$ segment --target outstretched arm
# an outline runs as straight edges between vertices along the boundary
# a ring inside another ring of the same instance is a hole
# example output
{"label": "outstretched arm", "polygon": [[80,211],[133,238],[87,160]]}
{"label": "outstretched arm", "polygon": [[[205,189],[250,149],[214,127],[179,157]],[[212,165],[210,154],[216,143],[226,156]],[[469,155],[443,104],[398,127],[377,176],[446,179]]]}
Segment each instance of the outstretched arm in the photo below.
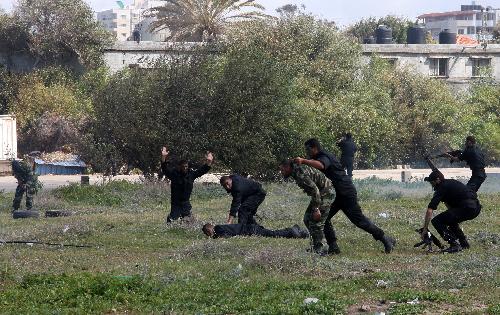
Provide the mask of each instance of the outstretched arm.
{"label": "outstretched arm", "polygon": [[428,208],[425,214],[424,220],[424,224],[421,235],[423,241],[424,240],[427,238],[428,234],[428,227],[430,222],[432,218],[433,213],[433,209],[432,208]]}
{"label": "outstretched arm", "polygon": [[233,197],[233,198],[230,210],[229,215],[227,222],[228,224],[232,224],[233,220],[236,216],[238,212],[241,205],[241,203],[242,197],[240,192],[236,192],[236,193]]}
{"label": "outstretched arm", "polygon": [[169,152],[167,148],[168,147],[162,147],[161,154],[161,168],[164,175],[168,178],[170,178],[172,174],[172,167],[171,169],[168,157],[169,159]]}
{"label": "outstretched arm", "polygon": [[194,172],[194,177],[197,178],[202,176],[207,173],[210,169],[213,162],[214,158],[213,154],[211,152],[207,151],[205,158],[205,164],[196,170]]}
{"label": "outstretched arm", "polygon": [[324,170],[325,168],[322,162],[315,160],[311,160],[298,157],[294,159],[294,162],[300,165],[300,164],[304,164],[317,169],[320,170]]}

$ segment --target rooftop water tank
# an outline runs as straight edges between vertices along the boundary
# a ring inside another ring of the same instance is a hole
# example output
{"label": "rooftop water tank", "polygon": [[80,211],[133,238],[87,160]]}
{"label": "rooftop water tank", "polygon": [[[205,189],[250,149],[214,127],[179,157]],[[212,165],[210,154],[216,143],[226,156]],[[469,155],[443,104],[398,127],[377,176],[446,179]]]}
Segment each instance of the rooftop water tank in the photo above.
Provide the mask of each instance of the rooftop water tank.
{"label": "rooftop water tank", "polygon": [[448,29],[445,29],[439,33],[439,44],[456,44],[456,38],[457,34],[452,32]]}
{"label": "rooftop water tank", "polygon": [[393,43],[392,36],[392,29],[384,25],[379,25],[381,26],[378,26],[375,32],[376,36],[376,43],[379,44],[391,44]]}
{"label": "rooftop water tank", "polygon": [[410,27],[409,27],[407,31],[407,43],[410,44],[425,44],[426,42],[426,31],[423,25],[415,25]]}

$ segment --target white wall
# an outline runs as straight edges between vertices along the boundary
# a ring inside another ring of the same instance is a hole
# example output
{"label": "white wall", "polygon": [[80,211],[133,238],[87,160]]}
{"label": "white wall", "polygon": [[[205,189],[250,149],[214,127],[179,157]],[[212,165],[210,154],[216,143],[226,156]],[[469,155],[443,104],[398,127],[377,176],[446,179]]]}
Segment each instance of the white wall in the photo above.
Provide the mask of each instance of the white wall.
{"label": "white wall", "polygon": [[17,138],[16,121],[14,117],[10,115],[0,115],[0,160],[7,160],[11,158],[17,158]]}

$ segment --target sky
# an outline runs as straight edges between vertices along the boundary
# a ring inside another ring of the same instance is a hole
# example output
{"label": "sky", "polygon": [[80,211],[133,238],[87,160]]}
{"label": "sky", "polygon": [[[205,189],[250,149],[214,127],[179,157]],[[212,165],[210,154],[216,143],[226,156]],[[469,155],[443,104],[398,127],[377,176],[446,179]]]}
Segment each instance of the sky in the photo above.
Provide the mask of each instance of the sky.
{"label": "sky", "polygon": [[[334,21],[339,25],[345,26],[350,24],[363,18],[372,16],[379,17],[390,14],[409,18],[413,20],[420,14],[436,12],[455,11],[460,9],[460,4],[470,4],[472,0],[391,0],[315,0],[257,0],[257,2],[265,6],[267,12],[273,14],[276,8],[286,4],[304,4],[306,7],[306,11],[323,18]],[[116,7],[116,1],[112,0],[84,0],[90,4],[95,11],[100,11]],[[491,6],[495,8],[500,8],[500,0],[480,0],[475,3],[485,6]],[[12,9],[13,4],[17,0],[0,0],[0,8],[8,11]],[[124,3],[128,4],[133,2],[133,0],[125,0]]]}

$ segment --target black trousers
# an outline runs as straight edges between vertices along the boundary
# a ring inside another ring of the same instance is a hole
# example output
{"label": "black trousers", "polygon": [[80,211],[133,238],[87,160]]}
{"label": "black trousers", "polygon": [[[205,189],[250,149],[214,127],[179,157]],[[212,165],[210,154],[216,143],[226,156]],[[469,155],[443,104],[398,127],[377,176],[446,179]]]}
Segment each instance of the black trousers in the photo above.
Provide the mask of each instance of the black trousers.
{"label": "black trousers", "polygon": [[243,200],[240,207],[238,211],[238,224],[257,224],[254,217],[260,204],[263,202],[267,194],[263,192],[256,194],[252,195]]}
{"label": "black trousers", "polygon": [[254,225],[246,225],[246,231],[245,235],[250,236],[254,235],[266,237],[283,238],[301,238],[298,234],[293,232],[292,228],[289,228],[277,230],[272,230],[264,228],[264,227],[257,224],[252,224]]}
{"label": "black trousers", "polygon": [[342,160],[341,163],[342,163],[342,167],[346,170],[348,176],[351,177],[353,176],[353,161],[351,160]]}
{"label": "black trousers", "polygon": [[337,195],[331,207],[329,215],[325,223],[324,233],[328,244],[331,245],[336,243],[337,238],[331,222],[331,220],[336,213],[341,209],[351,222],[359,228],[371,234],[375,240],[381,240],[384,235],[384,231],[371,222],[362,212],[362,210],[358,203],[356,195],[352,196],[347,196]]}
{"label": "black trousers", "polygon": [[470,179],[466,185],[474,191],[477,192],[486,178],[487,177],[484,169],[480,170],[474,170],[472,171],[472,175]]}
{"label": "black trousers", "polygon": [[189,201],[185,202],[179,203],[171,203],[171,211],[167,218],[167,222],[171,222],[180,218],[188,217],[192,215],[191,214],[192,207]]}
{"label": "black trousers", "polygon": [[476,208],[467,207],[461,208],[450,208],[434,217],[431,222],[436,230],[445,241],[451,243],[458,239],[461,243],[466,240],[466,237],[462,230],[459,226],[459,223],[466,221],[471,220],[477,217],[480,214],[481,206],[478,201]]}

